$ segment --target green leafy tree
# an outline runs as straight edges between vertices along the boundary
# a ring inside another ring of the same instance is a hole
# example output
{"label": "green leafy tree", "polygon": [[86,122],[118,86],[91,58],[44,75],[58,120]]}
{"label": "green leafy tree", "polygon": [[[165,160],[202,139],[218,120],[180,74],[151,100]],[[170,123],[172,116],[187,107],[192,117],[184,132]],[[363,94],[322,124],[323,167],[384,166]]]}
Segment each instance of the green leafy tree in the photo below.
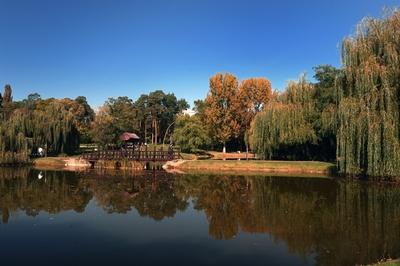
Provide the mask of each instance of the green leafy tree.
{"label": "green leafy tree", "polygon": [[108,144],[115,143],[119,136],[114,127],[114,118],[110,114],[107,105],[102,105],[97,112],[94,120],[91,125],[90,134],[91,138],[94,142],[99,144],[104,147]]}
{"label": "green leafy tree", "polygon": [[270,100],[272,96],[272,89],[271,84],[269,80],[265,78],[251,78],[242,81],[239,87],[239,98],[237,102],[237,113],[239,118],[240,126],[240,130],[241,140],[244,140],[246,147],[246,152],[248,152],[249,140],[249,132],[251,123],[255,116],[256,115],[263,110]]}
{"label": "green leafy tree", "polygon": [[135,120],[134,104],[132,100],[125,96],[126,97],[118,97],[117,99],[111,98],[105,103],[109,114],[113,119],[113,126],[115,130],[115,135],[119,136],[124,132],[137,132],[137,128],[135,123],[136,119]]}
{"label": "green leafy tree", "polygon": [[135,101],[134,106],[135,118],[138,125],[139,131],[139,133],[145,142],[149,142],[148,136],[151,135],[151,114],[148,109],[149,102],[148,101],[148,96],[149,95],[143,94]]}
{"label": "green leafy tree", "polygon": [[184,152],[193,152],[210,144],[210,138],[206,129],[200,119],[196,116],[183,115],[179,115],[176,120],[176,123],[174,132],[173,137],[175,144],[179,146]]}
{"label": "green leafy tree", "polygon": [[330,65],[320,65],[313,68],[315,72],[314,77],[317,81],[315,84],[315,93],[316,105],[317,109],[321,112],[326,108],[331,105],[336,105],[337,103],[336,84],[336,80],[342,71]]}
{"label": "green leafy tree", "polygon": [[161,89],[150,93],[141,95],[135,102],[127,97],[110,98],[101,109],[97,115],[92,125],[91,135],[95,141],[103,145],[119,142],[119,136],[124,132],[136,132],[144,141],[154,143],[160,143],[165,135],[167,130],[175,120],[175,116],[183,109],[187,109],[188,105],[184,99],[177,100],[174,94],[165,94]]}
{"label": "green leafy tree", "polygon": [[313,123],[316,115],[315,108],[315,102],[313,98],[315,90],[314,86],[302,76],[301,76],[298,82],[290,81],[285,92],[280,96],[280,100],[269,104],[265,107],[263,112],[258,114],[253,121],[251,130],[250,143],[253,150],[263,159],[281,158],[288,159],[308,159],[314,155],[312,151],[317,141],[317,135]]}
{"label": "green leafy tree", "polygon": [[36,109],[36,105],[41,99],[41,98],[40,94],[36,93],[32,93],[28,95],[27,98],[22,101],[22,106],[30,110],[32,110]]}
{"label": "green leafy tree", "polygon": [[362,21],[354,35],[344,40],[342,50],[343,76],[338,85],[338,94],[339,102],[338,109],[337,154],[339,171],[344,174],[350,174],[374,176],[400,176],[400,170],[400,89],[399,85],[400,77],[400,10],[395,10],[382,19],[367,18]]}
{"label": "green leafy tree", "polygon": [[95,113],[94,111],[88,103],[86,97],[82,96],[78,96],[75,100],[75,101],[78,105],[79,106],[75,116],[78,132],[79,130],[80,138],[80,142],[83,143],[90,143],[91,141],[90,135],[91,125],[95,117]]}
{"label": "green leafy tree", "polygon": [[204,100],[199,100],[201,99],[194,101],[194,110],[196,113],[196,114],[200,119],[200,120],[204,122],[205,120],[205,115],[206,105]]}
{"label": "green leafy tree", "polygon": [[134,105],[137,120],[140,128],[140,133],[145,137],[146,141],[150,140],[151,143],[157,143],[161,142],[165,135],[167,130],[175,120],[175,116],[183,110],[188,108],[189,106],[184,99],[177,100],[176,96],[172,93],[165,94],[162,90],[158,90],[149,93],[148,95],[142,94],[137,100]]}
{"label": "green leafy tree", "polygon": [[336,157],[336,141],[337,119],[337,97],[336,84],[338,79],[341,75],[342,71],[330,65],[321,65],[314,68],[315,73],[314,78],[318,81],[314,84],[315,90],[315,96],[314,94],[317,116],[314,122],[314,126],[317,132],[318,138],[319,159],[333,161]]}

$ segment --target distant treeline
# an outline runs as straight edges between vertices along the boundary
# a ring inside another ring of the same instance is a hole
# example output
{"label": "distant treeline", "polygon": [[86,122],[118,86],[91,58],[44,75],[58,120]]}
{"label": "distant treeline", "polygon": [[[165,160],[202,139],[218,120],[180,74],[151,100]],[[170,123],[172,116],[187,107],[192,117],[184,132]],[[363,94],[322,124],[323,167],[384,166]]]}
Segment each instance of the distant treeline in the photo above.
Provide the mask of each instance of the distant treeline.
{"label": "distant treeline", "polygon": [[80,143],[97,143],[101,146],[116,145],[120,144],[119,136],[125,131],[134,132],[141,136],[143,141],[156,144],[162,141],[167,129],[175,119],[175,116],[183,110],[189,107],[185,99],[177,100],[174,94],[166,94],[161,91],[154,91],[147,95],[141,95],[135,102],[127,97],[110,98],[104,105],[100,107],[97,113],[89,106],[85,97],[80,96],[73,100],[68,98],[62,99],[42,99],[38,93],[31,94],[25,99],[21,101],[12,101],[12,90],[10,85],[6,85],[4,90],[3,97],[0,93],[0,164],[11,164],[28,162],[31,155],[35,155],[40,147],[49,155],[68,154],[74,154],[79,148]]}
{"label": "distant treeline", "polygon": [[92,124],[92,128],[91,135],[92,141],[96,142],[104,146],[111,143],[118,144],[121,133],[126,132],[132,132],[136,133],[141,137],[143,142],[155,144],[162,143],[166,136],[167,130],[171,133],[173,128],[171,128],[175,120],[176,115],[189,107],[188,102],[184,99],[177,99],[173,93],[165,93],[159,89],[148,94],[143,94],[135,101],[127,97],[110,98],[104,105],[100,107]]}

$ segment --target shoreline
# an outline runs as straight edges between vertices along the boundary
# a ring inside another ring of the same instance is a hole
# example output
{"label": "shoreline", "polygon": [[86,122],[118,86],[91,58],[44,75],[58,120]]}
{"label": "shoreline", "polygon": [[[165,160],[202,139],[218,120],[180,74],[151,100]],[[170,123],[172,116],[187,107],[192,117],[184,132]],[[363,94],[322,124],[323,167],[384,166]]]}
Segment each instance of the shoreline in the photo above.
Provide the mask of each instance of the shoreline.
{"label": "shoreline", "polygon": [[266,161],[256,160],[258,161],[250,160],[249,161],[243,160],[190,160],[179,160],[177,161],[169,162],[162,167],[169,171],[178,171],[184,173],[188,171],[192,172],[195,171],[212,172],[216,173],[221,172],[227,173],[232,171],[242,173],[270,173],[282,175],[304,174],[308,175],[331,176],[335,174],[336,166],[332,163],[312,161]]}
{"label": "shoreline", "polygon": [[[170,161],[166,162],[162,165],[162,169],[166,172],[173,174],[206,174],[213,175],[217,174],[234,175],[263,175],[267,174],[273,176],[309,177],[328,178],[343,177],[336,172],[336,163],[316,161],[289,161],[267,160],[237,160],[191,159],[187,160],[183,159],[178,160]],[[84,171],[91,168],[90,163],[77,156],[69,157],[46,157],[33,159],[30,164],[6,165],[0,165],[0,167],[32,167],[41,170],[55,170],[78,171]],[[367,178],[371,180],[379,182],[383,181],[388,182],[399,183],[398,177],[373,177],[345,176],[352,179],[363,179]],[[140,172],[146,171],[146,169],[140,169],[136,167],[125,167],[117,168],[105,165],[99,169],[131,171]]]}
{"label": "shoreline", "polygon": [[[325,176],[325,177],[334,175],[336,167],[333,163],[313,161],[299,161],[245,160],[214,160],[208,159],[206,160],[183,160],[169,161],[163,165],[163,169],[172,173],[187,173],[198,172],[214,174],[220,172],[224,173],[257,174],[262,174],[269,173],[277,175],[293,175],[297,174],[311,176]],[[82,168],[87,168],[91,165],[84,160],[81,160],[77,157],[47,157],[33,160],[33,166],[37,168],[75,170],[82,170]]]}
{"label": "shoreline", "polygon": [[79,157],[42,157],[44,158],[40,158],[34,159],[32,163],[33,167],[42,169],[53,170],[51,169],[58,170],[66,170],[75,171],[86,169],[91,165],[89,163],[83,160],[79,159]]}

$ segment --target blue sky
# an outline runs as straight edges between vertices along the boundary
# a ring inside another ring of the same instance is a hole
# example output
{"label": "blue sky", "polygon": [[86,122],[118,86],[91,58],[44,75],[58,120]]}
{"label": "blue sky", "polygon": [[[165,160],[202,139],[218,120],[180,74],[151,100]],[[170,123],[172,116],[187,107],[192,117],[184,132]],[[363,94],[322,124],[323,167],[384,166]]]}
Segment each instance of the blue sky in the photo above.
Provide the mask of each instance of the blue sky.
{"label": "blue sky", "polygon": [[93,106],[100,106],[108,97],[127,96],[136,99],[140,94],[159,89],[174,93],[180,98],[186,98],[190,103],[195,99],[204,98],[208,90],[208,78],[218,72],[231,72],[241,79],[264,76],[270,80],[274,89],[283,89],[288,80],[297,78],[300,73],[305,72],[312,76],[312,67],[321,64],[340,66],[340,44],[342,39],[353,32],[356,24],[364,16],[381,16],[383,7],[399,6],[400,1],[368,0],[281,0],[277,1],[233,0],[144,0],[140,1],[106,0],[47,0],[0,0],[0,85],[12,84],[15,99],[25,98],[29,93],[38,92],[42,97],[73,98],[79,95],[85,95]]}

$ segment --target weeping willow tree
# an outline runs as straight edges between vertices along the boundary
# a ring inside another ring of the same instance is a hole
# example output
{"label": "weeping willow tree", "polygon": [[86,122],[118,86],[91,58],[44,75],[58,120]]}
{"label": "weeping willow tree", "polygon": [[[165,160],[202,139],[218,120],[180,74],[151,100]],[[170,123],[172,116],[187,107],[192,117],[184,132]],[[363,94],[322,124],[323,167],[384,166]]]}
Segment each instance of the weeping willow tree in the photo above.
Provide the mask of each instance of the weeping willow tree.
{"label": "weeping willow tree", "polygon": [[24,109],[16,109],[7,120],[2,121],[0,128],[0,164],[7,164],[24,163],[29,160],[29,155],[39,147],[46,148],[49,153],[56,154],[62,153],[71,154],[79,147],[79,135],[74,122],[74,117],[71,111],[59,101],[53,100],[46,106],[45,110],[38,109],[31,111]]}
{"label": "weeping willow tree", "polygon": [[281,158],[292,159],[304,158],[309,152],[307,147],[317,141],[316,131],[313,126],[313,121],[315,117],[315,104],[313,97],[315,91],[314,86],[305,79],[305,76],[301,76],[298,82],[293,81],[289,83],[285,92],[264,108],[264,111],[256,116],[252,123],[250,140],[252,149],[263,159]]}
{"label": "weeping willow tree", "polygon": [[0,164],[10,164],[27,163],[29,160],[28,143],[27,139],[22,132],[16,133],[14,130],[14,128],[10,127],[8,123],[3,123],[0,126]]}
{"label": "weeping willow tree", "polygon": [[400,98],[400,10],[396,10],[381,19],[366,18],[358,25],[356,33],[351,37],[344,40],[342,48],[343,74],[338,83],[338,96],[340,102],[338,108],[337,155],[339,171],[344,174],[349,174],[375,176],[400,176],[400,122],[399,118]]}
{"label": "weeping willow tree", "polygon": [[45,111],[37,110],[33,113],[33,124],[32,130],[28,131],[28,136],[31,136],[33,140],[33,146],[45,145],[49,151],[56,154],[61,153],[71,154],[79,148],[79,134],[75,125],[73,113],[60,102],[54,101],[47,107]]}

